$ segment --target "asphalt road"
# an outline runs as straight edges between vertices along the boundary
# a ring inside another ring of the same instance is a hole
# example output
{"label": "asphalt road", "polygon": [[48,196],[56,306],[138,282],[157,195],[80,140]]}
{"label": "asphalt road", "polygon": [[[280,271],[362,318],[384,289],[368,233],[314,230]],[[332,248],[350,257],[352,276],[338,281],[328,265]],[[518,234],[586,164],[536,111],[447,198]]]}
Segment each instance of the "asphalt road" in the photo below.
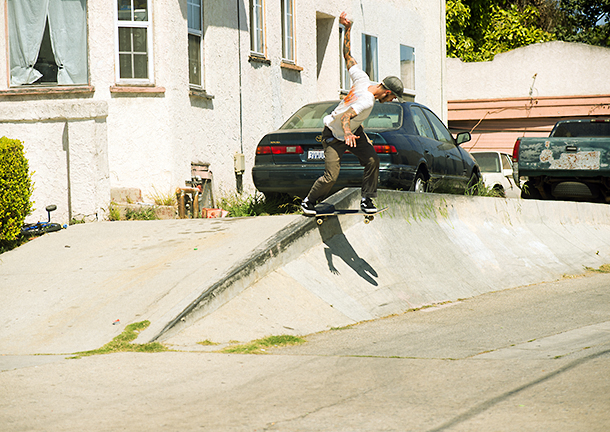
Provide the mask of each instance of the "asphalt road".
{"label": "asphalt road", "polygon": [[148,354],[124,353],[68,360],[61,356],[0,357],[0,431],[301,431],[587,431],[609,431],[610,423],[610,275],[598,274],[485,294],[475,298],[311,335],[304,345],[273,350],[266,355],[229,355],[203,351]]}

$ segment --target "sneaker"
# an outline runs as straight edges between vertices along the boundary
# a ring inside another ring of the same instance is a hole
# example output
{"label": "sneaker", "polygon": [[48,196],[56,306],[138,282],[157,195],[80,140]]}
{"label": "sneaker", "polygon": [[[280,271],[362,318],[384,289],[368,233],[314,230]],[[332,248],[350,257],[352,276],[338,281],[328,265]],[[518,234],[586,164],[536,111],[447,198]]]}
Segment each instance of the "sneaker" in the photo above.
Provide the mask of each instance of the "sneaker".
{"label": "sneaker", "polygon": [[315,204],[306,197],[302,202],[301,204],[301,208],[304,214],[307,215],[315,215],[316,213]]}
{"label": "sneaker", "polygon": [[362,198],[361,204],[361,208],[363,212],[368,213],[376,213],[377,209],[371,198]]}

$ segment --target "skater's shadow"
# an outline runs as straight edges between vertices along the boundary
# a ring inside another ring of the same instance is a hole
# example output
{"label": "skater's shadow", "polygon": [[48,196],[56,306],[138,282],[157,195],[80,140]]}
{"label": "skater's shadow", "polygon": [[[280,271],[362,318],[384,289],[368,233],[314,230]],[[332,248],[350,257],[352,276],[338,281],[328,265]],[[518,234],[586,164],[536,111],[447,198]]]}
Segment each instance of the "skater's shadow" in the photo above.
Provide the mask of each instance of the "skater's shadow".
{"label": "skater's shadow", "polygon": [[320,233],[322,237],[323,243],[327,246],[324,251],[330,272],[336,275],[340,274],[334,263],[334,257],[338,257],[351,268],[361,277],[369,283],[378,287],[378,283],[374,278],[379,277],[374,268],[358,255],[342,231],[338,218],[333,218],[327,220],[324,224],[320,226]]}

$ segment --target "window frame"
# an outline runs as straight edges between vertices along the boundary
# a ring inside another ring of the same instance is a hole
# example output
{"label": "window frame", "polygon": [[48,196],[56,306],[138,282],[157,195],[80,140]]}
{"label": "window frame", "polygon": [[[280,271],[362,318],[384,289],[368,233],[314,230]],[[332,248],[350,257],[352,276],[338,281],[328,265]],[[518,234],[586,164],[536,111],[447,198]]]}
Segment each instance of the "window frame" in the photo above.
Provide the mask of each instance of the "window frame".
{"label": "window frame", "polygon": [[[295,0],[281,0],[281,15],[282,23],[281,21],[282,33],[282,61],[287,63],[296,64],[296,44],[295,29],[296,25],[295,10]],[[288,57],[287,52],[290,51],[292,55]],[[290,13],[286,12],[290,9]]]}
{"label": "window frame", "polygon": [[343,54],[343,47],[345,31],[345,27],[341,24],[339,26],[339,45],[340,67],[340,83],[341,91],[349,92],[351,85],[351,78],[349,74],[349,70],[347,68],[347,64]]}
{"label": "window frame", "polygon": [[[204,23],[203,18],[204,4],[204,0],[187,0],[187,38],[189,70],[189,84],[190,88],[199,89],[197,90],[203,89],[205,85],[204,64],[204,39],[203,35]],[[191,81],[191,53],[190,40],[191,36],[198,37],[199,39],[199,56],[198,60],[199,76],[199,83],[195,83]],[[189,21],[188,19],[191,5],[199,9],[199,19],[200,29],[190,27]],[[193,3],[198,1],[198,4]]]}
{"label": "window frame", "polygon": [[[115,79],[117,84],[142,85],[149,85],[154,83],[154,70],[153,35],[153,19],[152,0],[146,0],[147,4],[147,21],[135,21],[132,16],[132,20],[119,20],[118,12],[119,0],[116,0],[114,9],[115,19]],[[119,28],[142,28],[146,29],[147,49],[147,78],[121,78],[120,54],[119,49]],[[130,0],[133,6],[133,0]]]}
{"label": "window frame", "polygon": [[[416,94],[416,52],[415,47],[409,46],[411,45],[400,44],[400,69],[401,71],[400,76],[401,80],[405,86],[403,92],[413,96]],[[409,60],[403,60],[403,48],[411,50],[411,55],[412,71],[412,87],[408,87],[403,72],[403,62],[407,62]]]}
{"label": "window frame", "polygon": [[[250,50],[252,55],[266,58],[266,51],[267,47],[266,40],[266,33],[265,29],[266,25],[265,16],[265,0],[250,0],[250,15],[249,19],[250,23]],[[260,8],[260,18],[259,14],[255,14],[256,8]],[[254,25],[260,21],[260,29]],[[260,40],[260,46],[258,46],[259,38]],[[260,39],[258,36],[260,30]]]}
{"label": "window frame", "polygon": [[[362,68],[369,77],[370,81],[378,82],[379,80],[378,66],[379,62],[379,48],[378,37],[370,34],[362,33]],[[367,39],[370,39],[371,43],[374,42],[374,52],[371,52],[372,69],[369,74],[369,63],[367,57],[368,52],[367,47]]]}

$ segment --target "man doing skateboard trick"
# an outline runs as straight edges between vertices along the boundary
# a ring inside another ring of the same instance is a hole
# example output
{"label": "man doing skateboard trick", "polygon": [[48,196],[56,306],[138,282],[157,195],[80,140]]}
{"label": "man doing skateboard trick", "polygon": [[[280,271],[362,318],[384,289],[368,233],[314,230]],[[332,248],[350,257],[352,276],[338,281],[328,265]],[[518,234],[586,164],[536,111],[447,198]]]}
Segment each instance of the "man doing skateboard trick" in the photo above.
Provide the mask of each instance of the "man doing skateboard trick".
{"label": "man doing skateboard trick", "polygon": [[345,11],[340,15],[340,22],[345,28],[343,47],[343,53],[352,82],[352,86],[348,94],[332,113],[324,118],[324,129],[322,133],[322,140],[325,158],[325,173],[315,181],[306,198],[302,201],[301,206],[303,213],[307,215],[316,215],[315,204],[328,196],[339,175],[341,157],[348,149],[357,157],[364,168],[364,172],[361,192],[362,196],[361,209],[366,213],[374,213],[378,211],[371,199],[376,197],[379,171],[379,159],[371,142],[364,132],[361,124],[370,114],[376,99],[382,103],[391,101],[402,96],[403,92],[403,84],[399,78],[392,76],[388,76],[379,84],[372,83],[367,75],[360,67],[351,55],[351,42],[350,33],[352,22],[348,20]]}

